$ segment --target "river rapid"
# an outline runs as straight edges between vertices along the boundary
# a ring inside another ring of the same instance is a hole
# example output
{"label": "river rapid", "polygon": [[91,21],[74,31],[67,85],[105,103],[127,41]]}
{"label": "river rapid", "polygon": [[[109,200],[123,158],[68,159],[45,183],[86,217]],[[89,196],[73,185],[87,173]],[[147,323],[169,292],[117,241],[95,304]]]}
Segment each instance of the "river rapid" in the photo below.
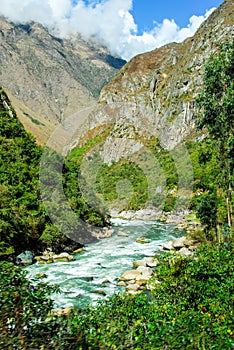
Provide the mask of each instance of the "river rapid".
{"label": "river rapid", "polygon": [[[29,274],[29,278],[35,277],[38,273],[43,273],[47,276],[43,281],[59,286],[61,293],[52,296],[55,301],[55,307],[59,309],[73,306],[77,308],[83,308],[89,303],[95,304],[97,300],[106,298],[114,293],[119,293],[124,292],[125,288],[117,286],[118,280],[124,271],[132,269],[133,261],[148,256],[152,256],[160,252],[160,250],[165,242],[179,236],[183,233],[171,225],[158,222],[159,221],[124,220],[118,219],[112,219],[114,234],[109,238],[103,239],[96,243],[85,246],[85,251],[74,256],[75,260],[71,262],[61,262],[49,264],[42,264],[36,263],[26,268]],[[142,244],[136,242],[136,239],[142,237],[147,238],[147,243]],[[125,234],[128,236],[119,236],[119,234]]]}

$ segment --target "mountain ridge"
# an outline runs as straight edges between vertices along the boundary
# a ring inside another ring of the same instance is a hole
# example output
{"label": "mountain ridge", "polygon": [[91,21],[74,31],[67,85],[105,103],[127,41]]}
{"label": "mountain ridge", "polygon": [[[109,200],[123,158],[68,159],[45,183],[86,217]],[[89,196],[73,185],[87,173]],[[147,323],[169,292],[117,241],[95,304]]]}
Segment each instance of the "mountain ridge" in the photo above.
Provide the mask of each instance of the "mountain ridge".
{"label": "mountain ridge", "polygon": [[[129,146],[128,139],[140,140],[152,138],[159,139],[161,146],[166,149],[172,149],[183,140],[192,138],[197,139],[203,136],[195,131],[195,122],[193,117],[196,111],[195,100],[202,86],[202,80],[204,65],[211,53],[219,50],[219,45],[234,37],[234,6],[232,0],[226,0],[220,7],[216,9],[200,27],[193,37],[187,39],[181,43],[171,43],[146,53],[140,54],[132,58],[101,91],[98,107],[90,116],[82,131],[77,134],[77,144],[81,143],[86,140],[88,129],[90,134],[95,135],[95,128],[109,123],[113,123],[113,129],[107,141],[108,145],[104,151],[104,159],[109,164],[117,161],[134,151],[134,147]],[[121,152],[118,151],[121,143]]]}
{"label": "mountain ridge", "polygon": [[10,98],[19,117],[25,126],[37,139],[38,143],[45,143],[54,128],[68,116],[96,102],[102,87],[110,80],[125,61],[117,57],[113,57],[105,48],[97,44],[85,41],[78,35],[70,40],[57,38],[49,33],[42,25],[33,22],[25,24],[14,24],[7,21],[4,17],[0,17],[0,42],[1,46],[0,59],[0,82]]}

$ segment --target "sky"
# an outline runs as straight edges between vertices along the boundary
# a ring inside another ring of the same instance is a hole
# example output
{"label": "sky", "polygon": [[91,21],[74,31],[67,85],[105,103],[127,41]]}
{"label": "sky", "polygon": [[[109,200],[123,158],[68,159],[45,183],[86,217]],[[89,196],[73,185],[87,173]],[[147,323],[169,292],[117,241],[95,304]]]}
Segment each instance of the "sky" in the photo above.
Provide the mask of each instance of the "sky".
{"label": "sky", "polygon": [[104,44],[113,55],[117,55],[127,60],[139,53],[151,50],[173,41],[180,42],[188,37],[193,35],[201,24],[212,12],[216,8],[224,1],[220,0],[145,0],[19,0],[1,0],[0,9],[0,14],[17,23],[24,23],[32,21],[38,22],[47,27],[50,32],[62,38],[68,37],[77,33],[81,34],[86,41],[97,36],[103,45]]}

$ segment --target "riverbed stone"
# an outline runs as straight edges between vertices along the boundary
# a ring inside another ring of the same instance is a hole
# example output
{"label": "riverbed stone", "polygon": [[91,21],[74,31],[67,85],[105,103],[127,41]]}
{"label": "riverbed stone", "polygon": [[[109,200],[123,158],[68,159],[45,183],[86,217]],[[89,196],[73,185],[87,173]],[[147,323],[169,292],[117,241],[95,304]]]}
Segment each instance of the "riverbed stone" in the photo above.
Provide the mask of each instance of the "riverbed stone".
{"label": "riverbed stone", "polygon": [[146,262],[143,258],[142,260],[137,260],[133,261],[133,267],[137,268],[137,267],[141,266],[145,266],[146,268]]}
{"label": "riverbed stone", "polygon": [[38,275],[37,273],[35,277],[38,279],[45,278],[48,276],[44,273],[38,273]]}
{"label": "riverbed stone", "polygon": [[142,280],[146,281],[150,280],[152,276],[151,275],[141,274],[141,275],[136,277],[136,284],[137,282],[137,281],[141,281]]}
{"label": "riverbed stone", "polygon": [[106,296],[105,290],[104,292],[102,289],[97,289],[90,292],[93,293],[101,295]]}
{"label": "riverbed stone", "polygon": [[136,291],[139,289],[139,285],[137,284],[129,284],[126,286],[126,290],[129,291],[129,290]]}
{"label": "riverbed stone", "polygon": [[137,268],[137,272],[138,271],[143,275],[147,275],[151,276],[153,272],[151,268],[144,266],[140,266]]}
{"label": "riverbed stone", "polygon": [[52,258],[54,262],[64,262],[73,261],[74,259],[74,257],[65,252],[62,252],[64,253],[60,253],[59,255],[53,255]]}
{"label": "riverbed stone", "polygon": [[137,276],[141,275],[141,272],[136,270],[127,270],[127,272],[126,270],[120,278],[120,280],[135,280]]}
{"label": "riverbed stone", "polygon": [[117,283],[117,286],[126,286],[126,283],[123,281],[121,281]]}
{"label": "riverbed stone", "polygon": [[27,250],[28,251],[25,251],[20,254],[16,257],[16,263],[20,265],[31,265],[33,262],[33,253],[31,251]]}
{"label": "riverbed stone", "polygon": [[156,258],[152,257],[146,257],[143,259],[146,263],[146,266],[152,268],[156,267],[158,264],[158,260]]}
{"label": "riverbed stone", "polygon": [[38,260],[38,263],[43,264],[49,263],[48,264],[53,262],[53,259],[51,257],[47,256],[43,256],[45,255],[41,256],[37,256],[34,258],[37,262]]}
{"label": "riverbed stone", "polygon": [[141,244],[145,244],[149,242],[150,241],[146,238],[144,237],[140,237],[136,239],[136,242]]}
{"label": "riverbed stone", "polygon": [[147,284],[148,280],[149,279],[143,279],[141,276],[141,279],[137,279],[135,283],[140,286],[145,285]]}
{"label": "riverbed stone", "polygon": [[166,250],[170,251],[170,250],[174,249],[173,242],[173,240],[172,240],[165,242],[163,246],[163,249]]}
{"label": "riverbed stone", "polygon": [[118,231],[118,236],[121,237],[126,237],[130,236],[126,233],[121,231],[119,233]]}
{"label": "riverbed stone", "polygon": [[186,257],[193,256],[194,253],[189,250],[188,248],[184,247],[182,248],[178,251],[178,255],[179,253],[182,257]]}
{"label": "riverbed stone", "polygon": [[73,254],[76,254],[84,252],[86,250],[84,248],[80,248],[75,250],[71,253]]}
{"label": "riverbed stone", "polygon": [[180,237],[174,240],[172,244],[175,249],[179,249],[184,247],[185,245],[185,244],[187,237],[185,236],[181,236],[183,237]]}

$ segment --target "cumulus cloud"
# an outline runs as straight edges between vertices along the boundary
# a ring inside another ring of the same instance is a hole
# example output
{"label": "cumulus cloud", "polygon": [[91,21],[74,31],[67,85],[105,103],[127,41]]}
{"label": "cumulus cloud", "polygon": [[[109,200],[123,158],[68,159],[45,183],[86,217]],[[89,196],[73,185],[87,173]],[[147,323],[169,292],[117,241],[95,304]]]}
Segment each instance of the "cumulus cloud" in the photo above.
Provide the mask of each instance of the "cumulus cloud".
{"label": "cumulus cloud", "polygon": [[202,16],[192,16],[189,20],[187,27],[181,28],[176,24],[174,20],[165,18],[162,23],[156,23],[152,30],[139,34],[137,25],[131,13],[133,0],[93,0],[88,3],[83,0],[44,0],[1,0],[0,13],[12,21],[24,23],[31,21],[38,22],[45,26],[51,31],[62,37],[66,37],[73,34],[80,33],[86,40],[96,35],[110,51],[128,60],[133,56],[142,52],[148,51],[173,41],[180,42],[186,38],[193,35],[201,24],[210,14],[215,9],[213,8],[208,11]]}

